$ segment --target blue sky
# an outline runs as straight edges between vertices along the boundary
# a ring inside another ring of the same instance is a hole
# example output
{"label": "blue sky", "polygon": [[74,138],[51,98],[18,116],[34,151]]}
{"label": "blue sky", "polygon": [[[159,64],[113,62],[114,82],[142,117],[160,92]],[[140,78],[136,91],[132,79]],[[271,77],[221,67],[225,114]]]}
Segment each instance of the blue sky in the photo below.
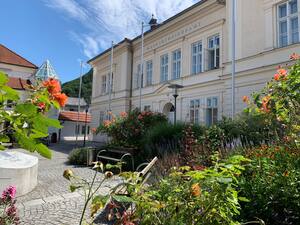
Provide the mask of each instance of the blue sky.
{"label": "blue sky", "polygon": [[[125,37],[132,38],[139,34],[141,21],[149,22],[152,13],[157,17],[160,22],[188,7],[198,0],[1,0],[0,38],[0,42],[38,66],[42,64],[44,60],[49,59],[63,83],[78,77],[80,69],[80,60],[86,61],[97,54],[106,49],[111,45],[111,41],[117,42],[121,40]],[[88,71],[88,65],[83,70]]]}

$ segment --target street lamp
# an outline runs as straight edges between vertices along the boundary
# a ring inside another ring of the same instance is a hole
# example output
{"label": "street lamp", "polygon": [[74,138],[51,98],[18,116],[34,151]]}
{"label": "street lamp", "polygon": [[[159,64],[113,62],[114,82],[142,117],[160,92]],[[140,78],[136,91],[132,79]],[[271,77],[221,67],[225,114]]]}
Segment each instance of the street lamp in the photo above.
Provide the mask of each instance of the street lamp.
{"label": "street lamp", "polygon": [[174,125],[176,125],[176,115],[177,105],[178,89],[180,89],[184,87],[184,86],[176,84],[172,84],[167,87],[173,90],[174,104]]}
{"label": "street lamp", "polygon": [[86,143],[87,128],[87,116],[89,109],[89,104],[86,105],[85,114],[86,112],[85,119],[85,127],[84,138],[83,147],[85,147]]}
{"label": "street lamp", "polygon": [[140,69],[139,80],[140,78],[139,87],[139,107],[140,111],[142,111],[141,102],[142,89],[143,79],[144,61],[144,28],[150,26],[152,31],[155,27],[160,24],[157,23],[157,19],[155,19],[153,14],[152,13],[152,17],[149,23],[150,24],[144,24],[144,22],[142,22],[141,27],[141,56]]}

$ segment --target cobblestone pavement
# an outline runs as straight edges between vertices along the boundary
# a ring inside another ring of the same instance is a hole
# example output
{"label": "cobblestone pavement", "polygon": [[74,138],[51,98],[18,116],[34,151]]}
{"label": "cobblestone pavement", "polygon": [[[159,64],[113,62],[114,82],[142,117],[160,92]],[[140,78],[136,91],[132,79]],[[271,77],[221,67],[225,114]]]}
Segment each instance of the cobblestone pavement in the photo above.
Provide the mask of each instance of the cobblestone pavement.
{"label": "cobblestone pavement", "polygon": [[[67,158],[69,151],[74,148],[74,144],[65,142],[65,143],[56,144],[49,147],[53,150],[52,159],[50,160],[38,156],[39,160],[38,177],[38,185],[34,190],[26,195],[18,197],[17,200],[19,214],[21,221],[21,225],[49,225],[53,224],[58,225],[72,225],[78,224],[84,202],[83,194],[79,192],[70,193],[69,188],[69,183],[62,175],[64,170],[68,168],[72,169],[76,175],[83,177],[90,181],[94,173],[90,168],[84,167],[75,167],[67,164]],[[103,193],[107,193],[110,187],[114,186],[121,181],[117,178],[113,178],[106,183],[98,190]],[[101,178],[101,174],[97,175]]]}

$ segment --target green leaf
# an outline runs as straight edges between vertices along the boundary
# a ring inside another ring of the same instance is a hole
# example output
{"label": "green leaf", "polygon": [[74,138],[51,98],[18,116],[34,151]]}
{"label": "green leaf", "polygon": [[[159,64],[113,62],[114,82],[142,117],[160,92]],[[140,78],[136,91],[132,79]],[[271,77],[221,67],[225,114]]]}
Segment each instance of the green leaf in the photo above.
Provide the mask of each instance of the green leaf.
{"label": "green leaf", "polygon": [[112,195],[112,198],[117,201],[121,203],[130,203],[134,201],[132,198],[125,195]]}
{"label": "green leaf", "polygon": [[5,85],[8,81],[9,80],[6,74],[4,74],[1,70],[0,73],[0,86],[1,86]]}
{"label": "green leaf", "polygon": [[250,202],[250,200],[244,197],[238,197],[239,200],[243,202]]}
{"label": "green leaf", "polygon": [[6,96],[5,97],[10,100],[16,101],[19,100],[19,93],[15,90],[7,86],[4,86],[0,89],[6,93]]}
{"label": "green leaf", "polygon": [[0,151],[2,151],[6,149],[3,145],[0,144]]}
{"label": "green leaf", "polygon": [[37,112],[37,107],[32,104],[28,103],[24,103],[22,104],[18,104],[15,109],[16,113],[18,113],[29,116],[30,118],[30,116],[34,116]]}
{"label": "green leaf", "polygon": [[41,144],[37,144],[36,147],[36,151],[41,155],[46,158],[51,159],[52,154],[50,149],[46,146],[44,144],[40,143]]}
{"label": "green leaf", "polygon": [[10,139],[7,135],[3,134],[1,134],[0,137],[0,142],[6,143],[10,141]]}

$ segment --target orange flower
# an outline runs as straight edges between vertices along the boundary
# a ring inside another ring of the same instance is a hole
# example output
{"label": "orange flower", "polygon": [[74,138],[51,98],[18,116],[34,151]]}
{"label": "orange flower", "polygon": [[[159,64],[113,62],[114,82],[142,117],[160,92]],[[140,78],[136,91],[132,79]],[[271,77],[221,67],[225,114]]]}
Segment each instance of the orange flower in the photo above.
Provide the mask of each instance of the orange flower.
{"label": "orange flower", "polygon": [[51,78],[43,82],[43,86],[47,88],[48,92],[52,95],[57,94],[61,92],[61,89],[60,82],[56,79]]}
{"label": "orange flower", "polygon": [[245,103],[249,103],[249,97],[247,96],[243,96],[243,102]]}
{"label": "orange flower", "polygon": [[300,57],[297,53],[293,53],[290,57],[291,60],[299,60],[300,58]]}
{"label": "orange flower", "polygon": [[120,112],[120,116],[123,118],[127,117],[127,113],[123,111],[124,112]]}
{"label": "orange flower", "polygon": [[66,103],[68,99],[67,95],[66,95],[63,93],[58,93],[53,95],[55,101],[56,100],[58,102],[61,107],[63,107]]}
{"label": "orange flower", "polygon": [[105,127],[109,127],[110,126],[112,122],[109,120],[104,120],[103,123]]}
{"label": "orange flower", "polygon": [[91,128],[92,133],[96,133],[97,129],[98,128]]}
{"label": "orange flower", "polygon": [[194,197],[197,197],[201,195],[201,188],[199,184],[200,183],[195,183],[197,184],[193,184],[191,188],[191,192]]}
{"label": "orange flower", "polygon": [[261,110],[268,113],[270,111],[269,106],[269,104],[270,96],[265,96],[264,98],[263,96],[262,103],[262,109]]}
{"label": "orange flower", "polygon": [[274,79],[277,81],[280,80],[280,75],[278,73],[274,75]]}
{"label": "orange flower", "polygon": [[280,76],[286,76],[287,74],[287,70],[286,70],[282,68],[278,69],[277,71]]}

